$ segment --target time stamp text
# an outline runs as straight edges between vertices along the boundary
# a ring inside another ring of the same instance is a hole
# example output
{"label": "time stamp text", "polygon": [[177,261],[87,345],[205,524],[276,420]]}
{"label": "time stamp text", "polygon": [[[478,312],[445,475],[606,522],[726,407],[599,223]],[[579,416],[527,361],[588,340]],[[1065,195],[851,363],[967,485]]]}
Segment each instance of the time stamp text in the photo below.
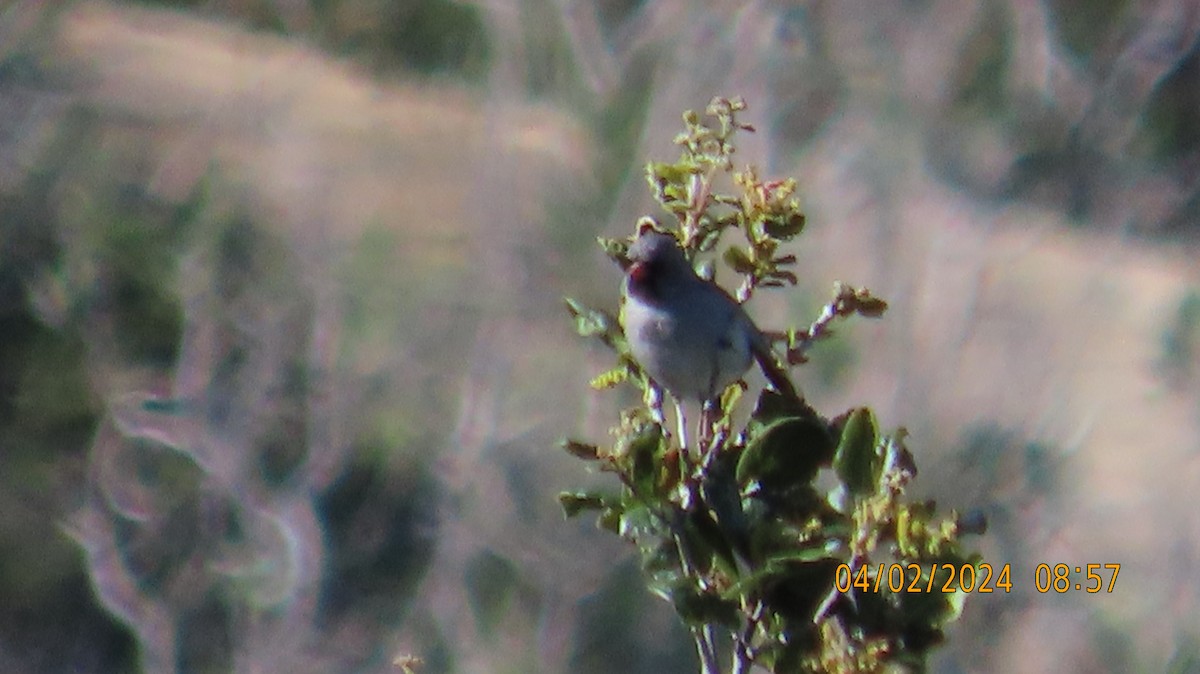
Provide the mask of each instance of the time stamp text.
{"label": "time stamp text", "polygon": [[[1014,587],[1010,565],[1006,563],[996,568],[987,563],[954,565],[949,563],[940,564],[894,563],[854,568],[844,563],[838,566],[835,573],[835,587],[838,592],[847,593],[853,589],[865,592],[918,593],[948,593],[957,592],[976,593],[1011,592]],[[1033,588],[1040,593],[1064,593],[1077,591],[1091,594],[1114,591],[1120,568],[1120,563],[1072,565],[1061,563],[1052,565],[1043,563],[1036,565],[1033,576]]]}

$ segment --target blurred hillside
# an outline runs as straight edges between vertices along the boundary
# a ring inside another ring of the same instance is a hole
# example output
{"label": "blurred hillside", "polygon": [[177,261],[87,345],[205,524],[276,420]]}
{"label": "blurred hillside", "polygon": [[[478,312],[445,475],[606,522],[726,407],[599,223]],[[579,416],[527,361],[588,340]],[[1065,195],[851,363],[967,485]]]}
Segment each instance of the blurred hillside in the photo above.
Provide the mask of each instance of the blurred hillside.
{"label": "blurred hillside", "polygon": [[[1200,15],[1190,3],[1095,2],[715,3],[204,0],[195,2],[11,2],[0,6],[0,670],[7,672],[390,671],[395,654],[423,656],[426,672],[688,672],[694,658],[668,608],[646,594],[625,550],[586,523],[563,522],[553,495],[593,479],[552,448],[563,434],[602,438],[626,392],[589,392],[585,383],[609,361],[570,335],[561,295],[615,308],[619,278],[593,244],[594,235],[625,235],[648,206],[641,164],[669,156],[680,113],[718,94],[744,95],[758,133],[743,140],[741,159],[799,181],[811,225],[795,250],[805,275],[796,293],[764,298],[755,315],[767,327],[808,321],[835,279],[869,287],[892,304],[883,321],[849,326],[796,375],[821,411],[872,404],[886,426],[907,425],[922,473],[917,486],[949,507],[984,509],[993,526],[981,544],[990,562],[1013,564],[1014,594],[970,597],[965,618],[935,662],[936,671],[1197,671],[1199,518],[1185,505],[1199,484],[1200,273],[1195,262],[1200,209]],[[1032,568],[1041,563],[1122,563],[1114,594],[1038,594]]]}

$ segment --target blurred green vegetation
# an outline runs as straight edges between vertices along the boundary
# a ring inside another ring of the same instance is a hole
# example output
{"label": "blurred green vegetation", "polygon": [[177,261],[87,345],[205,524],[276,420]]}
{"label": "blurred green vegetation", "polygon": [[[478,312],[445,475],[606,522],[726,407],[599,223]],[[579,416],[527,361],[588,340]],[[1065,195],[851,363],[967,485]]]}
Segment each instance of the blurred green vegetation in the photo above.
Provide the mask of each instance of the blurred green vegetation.
{"label": "blurred green vegetation", "polygon": [[[631,674],[658,674],[666,672],[697,672],[698,661],[686,628],[663,607],[663,601],[646,591],[644,578],[636,561],[628,560],[614,566],[599,590],[581,603],[574,641],[576,645],[569,670],[581,674],[609,674],[616,672]],[[657,621],[652,630],[650,620]]]}
{"label": "blurred green vegetation", "polygon": [[467,562],[464,577],[467,592],[477,625],[486,639],[494,639],[496,632],[509,609],[514,597],[520,589],[519,573],[513,562],[490,551],[482,551]]}
{"label": "blurred green vegetation", "polygon": [[1078,57],[1083,58],[1091,57],[1098,49],[1110,44],[1115,33],[1122,28],[1121,21],[1134,4],[1127,0],[1051,0],[1046,3],[1052,22],[1052,26],[1062,44]]}
{"label": "blurred green vegetation", "polygon": [[298,9],[268,0],[250,0],[242,2],[197,0],[135,0],[141,4],[165,7],[227,17],[243,22],[252,29],[309,38],[331,53],[350,57],[383,73],[406,73],[424,76],[446,76],[477,83],[487,76],[493,48],[479,8],[469,3],[450,0],[308,0],[298,12],[306,20],[298,21],[283,12]]}
{"label": "blurred green vegetation", "polygon": [[[932,168],[945,182],[965,188],[977,198],[1001,201],[1023,200],[1062,210],[1080,227],[1113,226],[1101,217],[1114,190],[1131,187],[1123,182],[1145,174],[1181,175],[1188,173],[1200,146],[1200,44],[1184,51],[1160,38],[1151,46],[1143,32],[1154,35],[1171,30],[1165,15],[1138,9],[1127,0],[1080,1],[1057,0],[1045,4],[1052,42],[1046,49],[1069,56],[1060,66],[1071,81],[1091,98],[1080,111],[1076,103],[1056,100],[1053,90],[1029,85],[1028,76],[1016,71],[1017,18],[1010,3],[993,0],[979,3],[976,20],[958,47],[939,113],[926,138]],[[1200,197],[1193,188],[1185,186],[1166,195],[1175,202],[1162,219],[1136,223],[1139,235],[1195,240],[1200,219]],[[1132,138],[1124,138],[1126,127],[1133,131]]]}
{"label": "blurred green vegetation", "polygon": [[1012,18],[1004,5],[997,2],[986,2],[982,7],[976,23],[960,47],[960,58],[956,63],[949,83],[952,99],[952,109],[959,114],[969,114],[979,117],[992,117],[1004,114],[1007,93],[1006,84],[1009,74],[1012,45]]}
{"label": "blurred green vegetation", "polygon": [[[64,325],[47,325],[44,314],[32,305],[33,290],[55,277],[64,261],[55,194],[68,170],[58,164],[30,177],[22,189],[0,195],[0,513],[0,643],[20,660],[41,662],[46,671],[135,672],[136,646],[130,634],[95,601],[81,550],[59,530],[62,522],[82,498],[87,449],[100,414],[101,403],[93,390],[88,371],[89,325],[70,314]],[[135,292],[124,297],[140,299]]]}
{"label": "blurred green vegetation", "polygon": [[384,69],[400,68],[425,75],[451,75],[475,82],[486,76],[492,48],[478,7],[451,0],[413,0],[402,2],[386,0],[316,0],[312,3],[317,15],[317,35],[332,52],[348,54]]}
{"label": "blurred green vegetation", "polygon": [[1195,674],[1200,673],[1200,640],[1191,635],[1177,638],[1175,649],[1165,670],[1169,674]]}
{"label": "blurred green vegetation", "polygon": [[1160,340],[1162,351],[1157,364],[1160,372],[1170,385],[1178,387],[1191,380],[1200,365],[1200,290],[1189,290],[1178,302],[1176,310],[1163,330]]}
{"label": "blurred green vegetation", "polygon": [[[73,105],[57,120],[50,139],[19,183],[0,191],[0,513],[0,640],[5,654],[37,671],[136,672],[140,661],[135,631],[99,603],[91,570],[78,543],[65,534],[74,513],[96,498],[89,453],[118,374],[137,382],[170,381],[181,364],[186,294],[204,293],[205,276],[182,277],[181,264],[199,259],[212,263],[212,295],[222,303],[214,326],[226,350],[213,361],[205,406],[165,405],[158,413],[230,421],[257,415],[249,462],[266,489],[291,489],[307,462],[313,374],[304,359],[314,330],[312,304],[290,244],[244,208],[229,205],[229,194],[213,195],[220,174],[210,173],[180,202],[170,202],[147,191],[157,138],[134,120],[110,120],[86,105]],[[389,399],[363,407],[365,417],[338,475],[314,500],[322,522],[328,526],[326,574],[322,577],[323,619],[334,621],[348,614],[365,615],[381,634],[402,620],[432,552],[438,500],[430,465],[437,433],[420,423],[452,398],[447,381],[428,388],[431,398],[398,428]],[[162,522],[139,522],[115,515],[116,542],[139,591],[153,599],[187,576],[196,559],[214,553],[204,539],[213,507],[229,508],[225,542],[249,534],[237,504],[206,501],[200,485],[206,476],[185,448],[149,447],[136,438],[126,446],[119,468],[140,486],[165,496]],[[235,628],[241,607],[237,593],[211,588],[178,613],[175,665],[187,672],[230,671],[240,637]],[[236,405],[255,375],[246,369],[261,346],[243,320],[263,312],[264,304],[283,317],[282,364],[271,410],[241,409]],[[37,49],[9,54],[0,66],[0,93],[19,75],[19,85],[53,89],[57,79],[42,68],[49,56]],[[419,292],[396,293],[414,312],[442,287],[411,283]],[[362,296],[394,267],[377,265],[373,275],[354,279],[347,293]],[[397,335],[388,331],[368,346],[381,349]],[[361,531],[381,524],[386,537],[362,537]],[[373,316],[395,316],[378,297]]]}
{"label": "blurred green vegetation", "polygon": [[1200,99],[1200,44],[1187,57],[1172,70],[1156,89],[1141,120],[1141,133],[1149,148],[1152,157],[1163,163],[1173,162],[1196,154],[1200,146]]}
{"label": "blurred green vegetation", "polygon": [[[415,459],[413,452],[404,452],[397,456],[397,447],[389,442],[373,442],[363,439],[356,446],[349,461],[333,484],[318,497],[318,512],[327,532],[326,546],[330,555],[323,584],[323,612],[329,622],[352,613],[364,614],[381,630],[395,626],[408,614],[415,587],[422,577],[432,556],[437,528],[436,513],[440,501],[438,487],[428,465]],[[364,530],[380,522],[387,523],[377,535],[363,537]]]}

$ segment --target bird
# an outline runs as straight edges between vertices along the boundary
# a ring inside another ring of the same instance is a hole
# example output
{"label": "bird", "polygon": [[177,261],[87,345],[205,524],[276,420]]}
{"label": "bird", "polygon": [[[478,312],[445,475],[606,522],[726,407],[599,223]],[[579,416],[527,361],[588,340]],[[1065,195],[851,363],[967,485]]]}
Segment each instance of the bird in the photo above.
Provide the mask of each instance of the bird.
{"label": "bird", "polygon": [[755,360],[759,363],[772,387],[791,400],[802,400],[776,358],[769,341],[740,304],[715,282],[699,277],[672,235],[644,226],[625,254],[629,262],[623,282],[620,320],[631,354],[646,374],[669,392],[678,401],[696,401],[710,405],[728,386],[741,378]]}

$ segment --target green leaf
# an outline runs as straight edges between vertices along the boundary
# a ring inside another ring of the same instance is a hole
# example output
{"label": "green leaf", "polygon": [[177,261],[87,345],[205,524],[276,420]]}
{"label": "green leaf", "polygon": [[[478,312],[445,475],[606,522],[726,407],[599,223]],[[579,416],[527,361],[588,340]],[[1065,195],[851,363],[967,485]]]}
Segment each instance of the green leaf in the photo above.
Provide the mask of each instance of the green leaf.
{"label": "green leaf", "polygon": [[597,518],[597,527],[617,535],[621,534],[621,527],[623,510],[617,507],[611,506],[603,508]]}
{"label": "green leaf", "polygon": [[684,204],[688,203],[689,197],[688,188],[684,185],[678,185],[672,184],[666,186],[663,190],[663,195],[673,202]]}
{"label": "green leaf", "polygon": [[760,432],[767,426],[780,419],[791,417],[809,417],[814,414],[812,410],[801,403],[770,388],[764,388],[757,401],[755,407],[747,424],[747,430],[752,434]]}
{"label": "green leaf", "polygon": [[648,179],[655,183],[660,182],[679,185],[687,185],[695,168],[684,163],[676,164],[661,162],[651,162],[646,167]]}
{"label": "green leaf", "polygon": [[763,223],[763,231],[773,238],[787,240],[799,235],[805,226],[806,220],[804,214],[797,212],[789,212],[768,216]]}
{"label": "green leaf", "polygon": [[586,492],[561,492],[558,496],[559,503],[563,509],[565,516],[569,518],[577,516],[581,512],[585,510],[599,510],[605,508],[605,499],[601,494]]}
{"label": "green leaf", "polygon": [[835,470],[842,481],[850,490],[852,494],[861,495],[873,491],[878,483],[882,466],[882,457],[878,450],[878,431],[874,416],[870,408],[857,408],[851,412],[842,431],[840,440],[833,460]]}
{"label": "green leaf", "polygon": [[710,252],[715,248],[720,238],[722,228],[729,225],[724,224],[720,221],[711,222],[706,226],[702,226],[701,231],[696,246],[698,251],[703,252]]}
{"label": "green leaf", "polygon": [[[745,556],[749,551],[750,524],[745,512],[739,486],[736,481],[730,455],[722,455],[705,473],[701,488],[701,495],[715,526],[717,526],[730,553],[735,550]],[[736,566],[729,571],[736,574]],[[731,553],[727,560],[733,562]]]}
{"label": "green leaf", "polygon": [[605,390],[613,388],[627,381],[632,377],[628,367],[623,364],[617,366],[598,375],[589,381],[589,387],[596,390]]}
{"label": "green leaf", "polygon": [[566,439],[560,442],[560,447],[573,456],[586,460],[597,460],[599,457],[599,449],[597,445],[592,444],[570,439]]}
{"label": "green leaf", "polygon": [[720,405],[719,409],[727,415],[731,414],[745,392],[745,384],[736,382],[728,387],[721,394],[719,403]]}
{"label": "green leaf", "polygon": [[798,277],[792,272],[784,270],[773,270],[768,275],[768,279],[778,281],[782,284],[791,285],[796,285],[798,282]]}
{"label": "green leaf", "polygon": [[627,502],[627,506],[619,513],[618,532],[621,537],[636,542],[640,542],[646,539],[653,539],[658,538],[664,527],[658,518],[656,518],[649,508],[643,504],[635,502],[631,503]]}
{"label": "green leaf", "polygon": [[637,435],[620,439],[618,445],[624,445],[617,450],[622,458],[620,464],[629,477],[637,494],[642,497],[657,493],[658,471],[661,464],[660,458],[667,448],[661,428],[656,425],[648,425]]}
{"label": "green leaf", "polygon": [[839,564],[842,560],[830,556],[823,546],[809,546],[796,548],[775,553],[757,565],[753,573],[744,576],[722,593],[725,598],[732,599],[750,593],[754,593],[764,587],[768,587],[789,581],[800,572],[805,565],[812,565],[816,569],[825,569],[830,564]]}
{"label": "green leaf", "polygon": [[871,297],[860,302],[858,306],[858,313],[864,317],[875,318],[880,316],[885,312],[888,307],[887,302],[881,299]]}
{"label": "green leaf", "polygon": [[796,417],[791,417],[775,421],[754,435],[739,459],[736,470],[737,483],[744,485],[752,481],[758,481],[765,489],[782,489],[811,482],[821,466],[828,463],[832,441],[826,428],[815,420]]}
{"label": "green leaf", "polygon": [[627,255],[629,244],[628,240],[603,237],[597,237],[597,242],[603,250],[606,256],[618,264],[623,269],[629,268],[630,264]]}
{"label": "green leaf", "polygon": [[697,564],[701,573],[707,572],[714,564],[728,575],[736,575],[737,567],[732,546],[724,527],[705,509],[696,509],[684,521],[682,541],[690,558]]}
{"label": "green leaf", "polygon": [[817,606],[828,594],[834,583],[834,573],[841,562],[836,559],[820,559],[812,562],[791,562],[785,564],[784,573],[780,574],[778,581],[765,586],[763,595],[770,608],[789,618],[810,622]]}
{"label": "green leaf", "polygon": [[[798,549],[820,549],[821,555],[831,557],[841,550],[840,545],[828,537],[845,536],[847,527],[831,524],[825,525],[816,532],[803,521],[805,516],[786,518],[779,517],[779,510],[763,512],[765,506],[759,498],[747,498],[746,511],[753,524],[751,531],[751,558],[759,564],[780,555],[786,556]],[[806,511],[815,515],[815,506],[818,501],[815,490],[808,490],[814,497]],[[794,508],[791,512],[805,512]]]}
{"label": "green leaf", "polygon": [[919,547],[919,537],[915,535],[911,509],[907,505],[901,504],[897,506],[897,512],[895,516],[895,532],[897,547],[901,555],[905,557],[919,557],[922,552]]}
{"label": "green leaf", "polygon": [[[898,605],[898,624],[902,637],[911,651],[925,650],[941,642],[945,637],[940,627],[954,617],[958,610],[954,607],[965,599],[966,593],[959,592],[943,593],[936,590],[944,584],[948,573],[939,568],[934,579],[935,592],[905,592],[895,595]],[[939,564],[943,561],[952,562],[952,560],[937,560]]]}
{"label": "green leaf", "polygon": [[605,311],[592,309],[571,298],[564,298],[568,311],[575,320],[576,330],[579,335],[584,337],[605,336],[618,329],[615,317]]}
{"label": "green leaf", "polygon": [[[932,522],[936,512],[936,505],[931,501],[902,503],[896,506],[895,523],[895,532],[897,545],[902,554],[910,557],[925,558],[942,555],[952,533],[947,535],[942,532],[942,525]],[[948,522],[952,531],[954,526],[953,522]]]}
{"label": "green leaf", "polygon": [[738,607],[736,602],[724,599],[715,593],[699,591],[693,579],[683,577],[676,585],[669,590],[669,596],[677,612],[686,624],[696,626],[718,624],[732,627],[738,625]]}
{"label": "green leaf", "polygon": [[744,249],[739,247],[732,246],[727,249],[723,255],[724,260],[732,269],[741,274],[750,274],[756,272],[757,266],[755,263]]}

